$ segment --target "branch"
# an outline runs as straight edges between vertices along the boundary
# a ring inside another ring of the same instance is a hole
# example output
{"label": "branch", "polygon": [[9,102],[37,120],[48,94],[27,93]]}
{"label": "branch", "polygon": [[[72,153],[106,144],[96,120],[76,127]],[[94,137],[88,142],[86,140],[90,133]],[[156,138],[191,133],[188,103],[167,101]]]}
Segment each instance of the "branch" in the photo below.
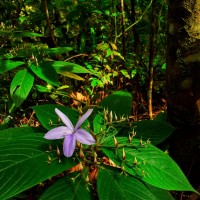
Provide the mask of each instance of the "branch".
{"label": "branch", "polygon": [[[126,29],[125,28],[125,32],[126,32],[138,23],[139,23],[147,11],[150,7],[153,1],[154,0],[151,0],[149,4],[146,8],[142,15],[140,16],[138,20],[131,25]],[[122,33],[120,33],[117,37],[117,38],[121,37]]]}
{"label": "branch", "polygon": [[59,46],[57,44],[57,43],[56,39],[55,39],[53,30],[51,26],[49,15],[48,6],[47,5],[47,1],[45,0],[43,0],[44,7],[45,11],[47,24],[49,29],[50,35],[50,36],[55,47]]}

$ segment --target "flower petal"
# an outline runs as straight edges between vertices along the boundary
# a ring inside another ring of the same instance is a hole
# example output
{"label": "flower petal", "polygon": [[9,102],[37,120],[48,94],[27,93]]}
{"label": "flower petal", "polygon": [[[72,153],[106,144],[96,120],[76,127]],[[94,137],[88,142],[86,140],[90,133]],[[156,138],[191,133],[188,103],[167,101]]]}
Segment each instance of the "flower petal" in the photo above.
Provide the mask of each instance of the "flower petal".
{"label": "flower petal", "polygon": [[88,110],[78,121],[76,125],[74,130],[76,131],[82,124],[91,114],[93,110],[94,109],[88,109]]}
{"label": "flower petal", "polygon": [[74,126],[73,125],[67,116],[58,109],[56,107],[55,111],[58,116],[59,116],[63,123],[73,131],[74,130]]}
{"label": "flower petal", "polygon": [[64,126],[60,126],[60,127],[55,128],[49,131],[45,134],[44,138],[47,139],[51,140],[64,138],[66,134],[70,134],[71,132],[71,131],[68,127]]}
{"label": "flower petal", "polygon": [[76,140],[81,143],[84,144],[91,145],[95,143],[95,141],[92,135],[85,130],[83,129],[78,129],[75,134]]}
{"label": "flower petal", "polygon": [[64,140],[63,149],[64,155],[67,157],[71,157],[73,154],[75,149],[76,141],[75,136],[74,134],[70,134],[66,136]]}

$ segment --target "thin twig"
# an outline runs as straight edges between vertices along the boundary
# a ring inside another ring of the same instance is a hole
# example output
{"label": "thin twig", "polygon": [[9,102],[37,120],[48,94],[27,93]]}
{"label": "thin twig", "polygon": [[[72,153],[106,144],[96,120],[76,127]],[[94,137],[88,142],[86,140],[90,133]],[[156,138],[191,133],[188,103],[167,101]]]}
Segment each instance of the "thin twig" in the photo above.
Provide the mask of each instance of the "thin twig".
{"label": "thin twig", "polygon": [[[149,4],[146,8],[142,15],[141,15],[137,21],[136,21],[131,25],[127,28],[125,29],[125,33],[126,32],[138,23],[139,23],[147,11],[150,7],[153,1],[154,0],[151,0]],[[122,33],[120,33],[117,37],[117,38],[121,37]]]}
{"label": "thin twig", "polygon": [[71,57],[64,60],[65,61],[67,61],[80,56],[88,56],[88,54],[77,54],[79,55],[75,55]]}

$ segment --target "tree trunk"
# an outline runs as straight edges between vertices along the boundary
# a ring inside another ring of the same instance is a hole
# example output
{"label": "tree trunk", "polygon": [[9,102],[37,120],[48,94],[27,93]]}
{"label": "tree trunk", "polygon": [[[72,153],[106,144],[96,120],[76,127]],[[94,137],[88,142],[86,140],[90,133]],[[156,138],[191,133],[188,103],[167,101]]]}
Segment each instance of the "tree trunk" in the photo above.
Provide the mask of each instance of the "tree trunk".
{"label": "tree trunk", "polygon": [[200,161],[199,157],[200,149],[199,147],[200,143],[200,0],[169,0],[168,27],[167,56],[166,85],[168,108],[168,115],[170,122],[178,128],[172,138],[171,151],[172,156],[178,163],[195,186],[199,186],[200,175],[199,171],[200,167]]}
{"label": "tree trunk", "polygon": [[122,11],[121,21],[122,35],[122,43],[123,51],[122,49],[123,54],[124,59],[126,55],[126,43],[125,28],[125,17],[124,4],[124,0],[121,0],[121,13]]}
{"label": "tree trunk", "polygon": [[[136,29],[136,25],[132,27],[132,29],[134,37],[134,52],[137,53],[139,52],[139,39],[140,41],[138,33]],[[135,0],[131,0],[131,14],[130,16],[132,17],[130,17],[132,24],[136,22],[136,18],[135,5]]]}
{"label": "tree trunk", "polygon": [[153,0],[152,5],[152,17],[151,28],[150,39],[149,56],[149,73],[148,90],[148,110],[149,118],[152,119],[153,119],[153,114],[152,99],[153,85],[154,69],[153,64],[156,53],[156,45],[157,25],[157,11],[156,7],[157,5],[156,0]]}

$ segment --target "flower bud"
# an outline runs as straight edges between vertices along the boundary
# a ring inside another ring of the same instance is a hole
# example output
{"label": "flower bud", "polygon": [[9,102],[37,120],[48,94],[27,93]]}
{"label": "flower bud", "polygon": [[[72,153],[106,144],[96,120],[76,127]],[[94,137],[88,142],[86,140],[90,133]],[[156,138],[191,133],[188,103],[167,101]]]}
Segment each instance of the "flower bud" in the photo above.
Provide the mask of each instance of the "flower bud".
{"label": "flower bud", "polygon": [[84,154],[82,150],[82,148],[80,148],[79,155],[82,161],[83,159],[84,161]]}
{"label": "flower bud", "polygon": [[142,136],[140,139],[140,146],[142,146],[143,145]]}
{"label": "flower bud", "polygon": [[80,148],[81,148],[81,143],[77,141],[76,144],[77,147]]}
{"label": "flower bud", "polygon": [[52,151],[52,147],[49,143],[49,151],[51,152]]}
{"label": "flower bud", "polygon": [[30,61],[36,60],[35,59],[35,57],[33,53],[32,54],[31,58],[30,56]]}
{"label": "flower bud", "polygon": [[49,126],[52,126],[53,123],[52,120],[49,119],[49,124],[48,122]]}
{"label": "flower bud", "polygon": [[88,184],[90,180],[89,179],[89,178],[87,174],[86,181]]}
{"label": "flower bud", "polygon": [[112,124],[113,119],[113,115],[112,111],[110,111],[109,116],[110,123]]}
{"label": "flower bud", "polygon": [[136,136],[136,133],[133,127],[132,133],[132,137]]}
{"label": "flower bud", "polygon": [[57,147],[56,151],[57,157],[60,157],[61,155],[59,148]]}
{"label": "flower bud", "polygon": [[114,117],[116,122],[118,119],[117,115],[116,114],[115,112]]}
{"label": "flower bud", "polygon": [[118,147],[118,142],[115,136],[114,137],[114,143],[115,147]]}
{"label": "flower bud", "polygon": [[146,143],[149,144],[151,143],[150,139],[151,138],[147,139]]}
{"label": "flower bud", "polygon": [[52,160],[50,156],[48,154],[48,159],[47,163],[50,164]]}
{"label": "flower bud", "polygon": [[132,140],[132,139],[131,135],[129,134],[128,140],[130,144]]}
{"label": "flower bud", "polygon": [[108,109],[104,109],[104,119],[107,123],[108,121],[108,116],[107,118],[108,113]]}
{"label": "flower bud", "polygon": [[38,64],[38,60],[36,56],[35,58],[36,66],[40,65]]}
{"label": "flower bud", "polygon": [[123,150],[123,154],[122,157],[124,161],[126,158],[126,156],[124,148],[123,148],[122,152]]}
{"label": "flower bud", "polygon": [[134,159],[134,165],[136,166],[138,163],[136,156]]}
{"label": "flower bud", "polygon": [[83,170],[83,166],[81,161],[79,164],[79,169],[78,167],[79,171],[81,171]]}
{"label": "flower bud", "polygon": [[145,171],[143,169],[142,171],[142,175],[145,175]]}
{"label": "flower bud", "polygon": [[98,153],[94,152],[94,164],[98,163],[97,162],[97,154]]}

